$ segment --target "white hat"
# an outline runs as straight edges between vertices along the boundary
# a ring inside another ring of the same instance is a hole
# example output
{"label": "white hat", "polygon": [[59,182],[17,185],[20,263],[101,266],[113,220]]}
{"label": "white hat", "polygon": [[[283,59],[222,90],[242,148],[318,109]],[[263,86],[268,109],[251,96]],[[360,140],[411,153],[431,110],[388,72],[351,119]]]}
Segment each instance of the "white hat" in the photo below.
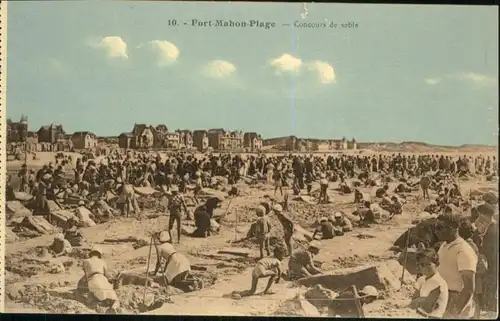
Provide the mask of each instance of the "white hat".
{"label": "white hat", "polygon": [[319,220],[319,222],[327,221],[328,219],[325,217],[321,217]]}
{"label": "white hat", "polygon": [[160,232],[158,237],[160,242],[163,243],[164,243],[170,240],[170,237],[167,231],[162,231]]}
{"label": "white hat", "polygon": [[63,234],[62,233],[58,233],[54,238],[56,240],[58,240],[63,241],[65,238]]}
{"label": "white hat", "polygon": [[42,179],[46,180],[51,178],[53,176],[50,174],[46,174],[44,175],[43,175]]}
{"label": "white hat", "polygon": [[365,296],[373,296],[378,297],[378,293],[377,289],[374,286],[368,285],[364,287],[360,292],[361,293]]}
{"label": "white hat", "polygon": [[334,215],[335,218],[340,217],[342,217],[342,213],[340,212],[335,212]]}
{"label": "white hat", "polygon": [[314,240],[310,242],[309,245],[310,248],[315,248],[319,250],[321,247],[321,242],[317,241],[318,240]]}
{"label": "white hat", "polygon": [[276,212],[282,212],[283,210],[282,206],[280,204],[276,204],[273,206],[273,210]]}

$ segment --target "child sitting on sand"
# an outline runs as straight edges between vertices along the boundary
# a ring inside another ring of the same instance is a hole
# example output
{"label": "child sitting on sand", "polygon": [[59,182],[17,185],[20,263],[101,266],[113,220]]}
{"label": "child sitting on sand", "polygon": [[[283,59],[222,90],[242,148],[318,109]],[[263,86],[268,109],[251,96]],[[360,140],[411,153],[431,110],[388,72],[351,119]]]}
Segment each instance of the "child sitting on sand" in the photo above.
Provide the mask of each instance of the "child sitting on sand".
{"label": "child sitting on sand", "polygon": [[252,280],[251,289],[243,292],[238,295],[242,297],[254,295],[257,289],[258,280],[264,278],[269,278],[268,283],[264,291],[264,294],[274,294],[270,291],[273,281],[279,283],[281,276],[282,271],[281,262],[284,258],[285,250],[282,246],[279,246],[274,249],[274,257],[269,257],[259,260],[252,273]]}
{"label": "child sitting on sand", "polygon": [[409,307],[417,310],[418,313],[424,316],[432,318],[442,318],[445,312],[448,301],[448,286],[446,282],[438,272],[439,258],[437,252],[432,248],[425,249],[422,249],[418,252],[416,257],[418,270],[423,275],[416,281],[416,289]]}

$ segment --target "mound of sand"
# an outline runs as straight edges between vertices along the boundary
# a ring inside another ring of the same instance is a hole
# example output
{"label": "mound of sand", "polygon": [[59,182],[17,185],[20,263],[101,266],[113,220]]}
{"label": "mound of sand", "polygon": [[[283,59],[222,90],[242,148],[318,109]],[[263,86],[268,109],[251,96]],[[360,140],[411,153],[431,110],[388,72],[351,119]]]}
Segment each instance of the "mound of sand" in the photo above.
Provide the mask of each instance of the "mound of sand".
{"label": "mound of sand", "polygon": [[321,316],[317,308],[306,300],[303,295],[297,293],[297,296],[292,299],[284,301],[278,309],[274,314],[276,316],[286,316],[307,317],[319,317]]}

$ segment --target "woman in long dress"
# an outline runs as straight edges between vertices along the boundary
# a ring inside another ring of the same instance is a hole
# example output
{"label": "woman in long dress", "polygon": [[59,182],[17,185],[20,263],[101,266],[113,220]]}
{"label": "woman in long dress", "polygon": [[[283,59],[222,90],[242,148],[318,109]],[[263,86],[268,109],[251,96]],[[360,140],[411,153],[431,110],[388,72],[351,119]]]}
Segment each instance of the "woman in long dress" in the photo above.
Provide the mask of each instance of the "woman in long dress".
{"label": "woman in long dress", "polygon": [[[189,260],[183,253],[177,252],[173,245],[167,242],[162,242],[161,233],[153,233],[153,240],[157,255],[157,262],[155,270],[153,274],[156,276],[161,269],[163,274],[169,286],[170,285],[176,287],[184,291],[189,291],[193,290],[197,287],[199,288],[203,286],[190,275],[191,267]],[[162,270],[161,267],[163,261],[165,262]]]}
{"label": "woman in long dress", "polygon": [[83,261],[83,270],[85,274],[81,281],[78,283],[87,283],[87,287],[89,292],[93,298],[100,302],[105,303],[105,305],[110,305],[109,313],[117,313],[120,306],[120,303],[112,284],[109,281],[109,276],[106,262],[102,258],[102,254],[101,249],[93,248],[89,254],[89,258]]}

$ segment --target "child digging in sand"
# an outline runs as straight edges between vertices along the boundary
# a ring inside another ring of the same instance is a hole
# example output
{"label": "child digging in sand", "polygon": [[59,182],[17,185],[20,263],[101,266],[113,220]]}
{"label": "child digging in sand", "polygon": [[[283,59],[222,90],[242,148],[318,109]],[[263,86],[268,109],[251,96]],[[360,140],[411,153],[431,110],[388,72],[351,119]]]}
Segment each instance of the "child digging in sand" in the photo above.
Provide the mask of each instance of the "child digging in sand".
{"label": "child digging in sand", "polygon": [[243,292],[238,295],[242,297],[254,295],[257,289],[258,280],[264,278],[269,278],[264,294],[274,294],[270,290],[274,280],[276,284],[280,282],[281,276],[282,271],[281,262],[284,258],[285,250],[283,246],[279,246],[274,249],[274,257],[269,257],[259,260],[252,273],[252,280],[251,289]]}

